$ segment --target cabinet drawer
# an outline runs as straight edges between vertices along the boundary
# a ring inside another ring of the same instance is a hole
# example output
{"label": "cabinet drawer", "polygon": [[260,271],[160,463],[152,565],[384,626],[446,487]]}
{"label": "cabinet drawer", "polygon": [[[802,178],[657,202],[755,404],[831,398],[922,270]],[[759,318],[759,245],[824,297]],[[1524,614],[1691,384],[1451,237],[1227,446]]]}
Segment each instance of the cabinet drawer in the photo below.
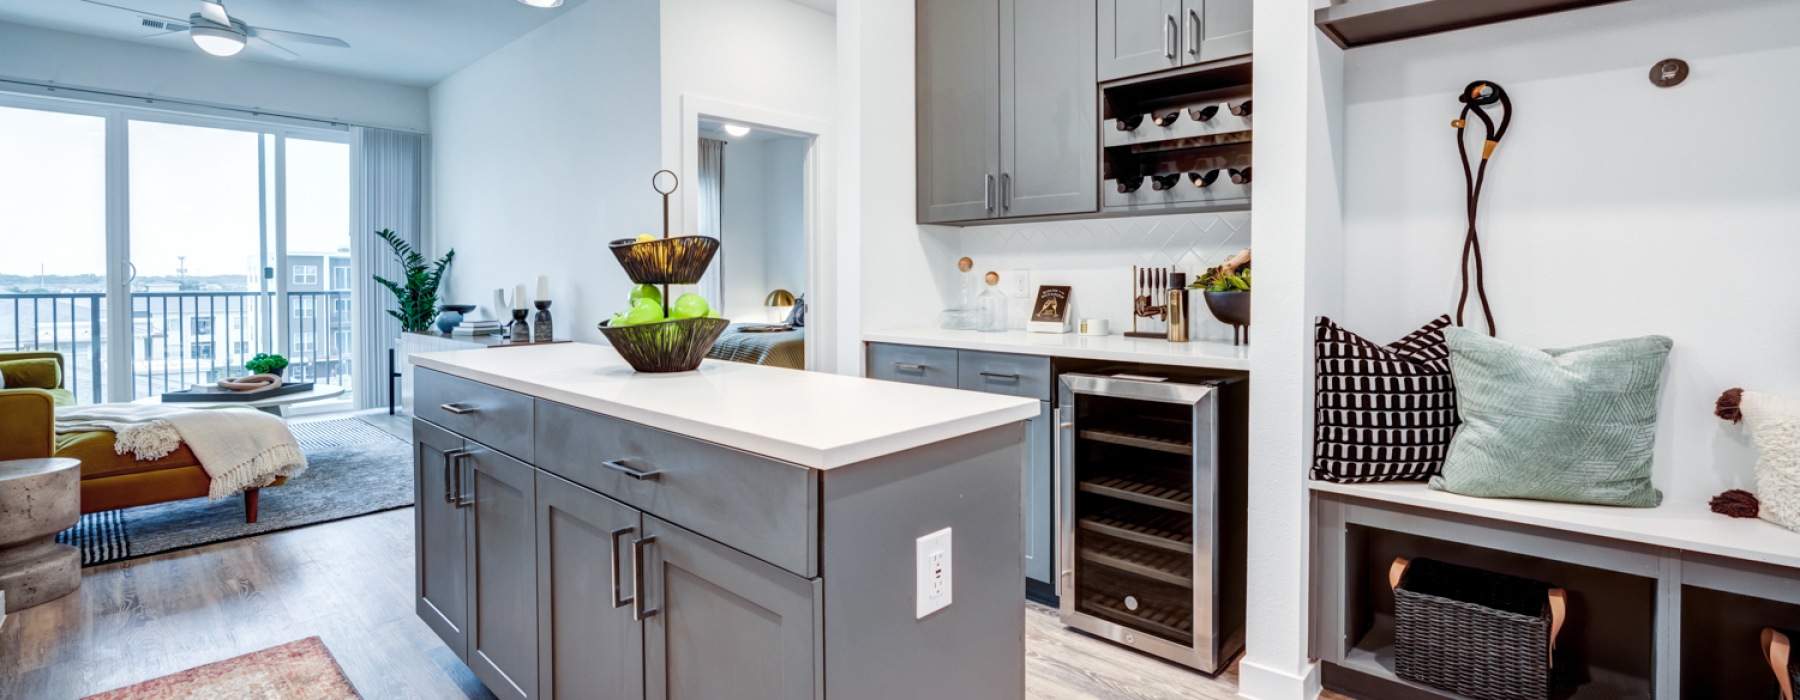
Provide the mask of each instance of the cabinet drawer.
{"label": "cabinet drawer", "polygon": [[533,462],[533,399],[510,391],[430,370],[418,369],[415,378],[415,416],[435,424],[528,463]]}
{"label": "cabinet drawer", "polygon": [[1050,400],[1053,388],[1049,357],[1043,357],[964,350],[959,352],[957,365],[959,375],[957,387],[966,390]]}
{"label": "cabinet drawer", "polygon": [[537,408],[537,467],[810,579],[817,574],[818,481],[817,471],[555,403],[539,400]]}
{"label": "cabinet drawer", "polygon": [[869,360],[867,374],[869,378],[950,388],[957,388],[958,359],[957,350],[949,349],[878,343],[870,343],[868,353]]}

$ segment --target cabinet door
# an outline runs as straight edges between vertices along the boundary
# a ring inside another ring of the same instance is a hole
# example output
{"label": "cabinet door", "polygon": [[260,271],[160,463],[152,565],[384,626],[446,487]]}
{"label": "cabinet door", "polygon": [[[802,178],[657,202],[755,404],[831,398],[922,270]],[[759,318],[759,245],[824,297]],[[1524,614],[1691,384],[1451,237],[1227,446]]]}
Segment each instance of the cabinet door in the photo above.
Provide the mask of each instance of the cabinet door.
{"label": "cabinet door", "polygon": [[469,454],[464,459],[463,496],[468,512],[470,554],[468,564],[469,598],[467,663],[479,679],[497,696],[506,700],[526,700],[537,697],[537,618],[535,470],[531,466],[473,442]]}
{"label": "cabinet door", "polygon": [[1054,539],[1053,474],[1056,467],[1054,463],[1052,414],[1049,401],[1041,401],[1039,416],[1026,422],[1027,448],[1027,463],[1024,472],[1024,528],[1023,537],[1026,574],[1028,578],[1048,584],[1054,583]]}
{"label": "cabinet door", "polygon": [[1182,0],[1098,0],[1098,80],[1105,81],[1153,72],[1181,65],[1180,43]]}
{"label": "cabinet door", "polygon": [[537,472],[537,572],[539,696],[545,700],[629,699],[643,698],[643,627],[633,617],[628,601],[634,592],[629,543],[641,535],[639,511],[546,472]]}
{"label": "cabinet door", "polygon": [[818,581],[805,579],[645,514],[646,539],[642,543],[646,579],[640,595],[645,605],[646,700],[729,698],[733,700],[798,700],[821,697],[820,622]]}
{"label": "cabinet door", "polygon": [[1014,217],[1093,212],[1098,207],[1098,90],[1094,71],[1096,0],[1001,0],[1001,179],[998,196],[1002,215]]}
{"label": "cabinet door", "polygon": [[415,472],[416,614],[461,658],[466,659],[467,569],[468,561],[466,511],[457,505],[454,483],[463,466],[455,459],[465,445],[460,437],[415,418],[413,425],[415,448]]}
{"label": "cabinet door", "polygon": [[936,223],[985,219],[997,215],[1000,138],[999,95],[999,0],[917,0],[917,123],[919,222]]}
{"label": "cabinet door", "polygon": [[1184,0],[1184,56],[1187,63],[1208,62],[1252,53],[1252,28],[1253,0]]}

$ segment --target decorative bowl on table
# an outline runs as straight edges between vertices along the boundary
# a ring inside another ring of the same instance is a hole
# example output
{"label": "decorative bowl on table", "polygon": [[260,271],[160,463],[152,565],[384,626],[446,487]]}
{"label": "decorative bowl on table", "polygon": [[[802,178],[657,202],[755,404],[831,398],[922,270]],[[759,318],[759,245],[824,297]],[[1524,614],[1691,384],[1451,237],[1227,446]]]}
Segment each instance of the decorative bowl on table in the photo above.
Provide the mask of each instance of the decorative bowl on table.
{"label": "decorative bowl on table", "polygon": [[599,323],[599,329],[619,354],[638,372],[663,373],[692,371],[698,368],[718,338],[729,325],[729,321],[721,318],[690,318],[614,327],[607,322]]}
{"label": "decorative bowl on table", "polygon": [[608,246],[634,283],[658,285],[671,284],[694,284],[698,283],[720,247],[719,239],[705,236],[678,236],[642,241],[624,239],[612,241]]}
{"label": "decorative bowl on table", "polygon": [[1222,292],[1206,291],[1205,296],[1207,306],[1217,320],[1233,327],[1235,345],[1248,340],[1248,329],[1250,322],[1251,292],[1243,291],[1230,291]]}

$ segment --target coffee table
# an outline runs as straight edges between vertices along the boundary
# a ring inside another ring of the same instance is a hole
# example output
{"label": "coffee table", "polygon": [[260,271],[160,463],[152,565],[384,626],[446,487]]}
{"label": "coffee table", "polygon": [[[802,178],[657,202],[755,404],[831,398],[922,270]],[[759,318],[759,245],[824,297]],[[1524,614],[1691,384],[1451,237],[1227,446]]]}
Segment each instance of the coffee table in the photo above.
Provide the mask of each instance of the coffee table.
{"label": "coffee table", "polygon": [[4,592],[4,611],[12,612],[59,598],[79,588],[81,580],[79,549],[54,541],[57,533],[78,523],[80,515],[80,461],[66,458],[48,458],[0,461],[0,592]]}
{"label": "coffee table", "polygon": [[296,404],[333,398],[343,395],[347,391],[344,386],[322,383],[316,383],[313,389],[309,391],[272,397],[265,399],[245,401],[193,402],[163,402],[160,395],[142,398],[132,402],[139,404],[156,404],[201,409],[236,407],[250,407],[275,415],[285,417],[287,407]]}

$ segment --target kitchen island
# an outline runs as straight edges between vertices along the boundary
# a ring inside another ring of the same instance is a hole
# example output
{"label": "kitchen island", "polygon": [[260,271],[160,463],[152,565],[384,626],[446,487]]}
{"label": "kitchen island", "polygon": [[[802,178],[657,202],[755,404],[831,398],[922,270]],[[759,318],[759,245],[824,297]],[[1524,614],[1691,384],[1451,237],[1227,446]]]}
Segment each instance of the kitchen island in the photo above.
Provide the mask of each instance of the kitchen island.
{"label": "kitchen island", "polygon": [[561,698],[1022,698],[1024,671],[1020,485],[1025,457],[1025,420],[1038,416],[1036,400],[715,361],[693,373],[638,375],[606,346],[568,345],[415,354],[417,612],[498,697]]}

